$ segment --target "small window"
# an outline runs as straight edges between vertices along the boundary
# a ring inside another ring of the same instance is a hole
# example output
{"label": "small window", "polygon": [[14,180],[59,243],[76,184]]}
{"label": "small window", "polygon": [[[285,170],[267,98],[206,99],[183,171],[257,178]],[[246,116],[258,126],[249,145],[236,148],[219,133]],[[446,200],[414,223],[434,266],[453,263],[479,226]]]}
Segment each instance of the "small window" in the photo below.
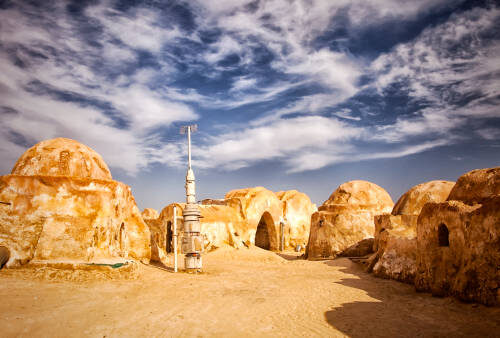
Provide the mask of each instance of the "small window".
{"label": "small window", "polygon": [[438,238],[439,246],[442,247],[449,247],[449,231],[446,225],[444,224],[440,224],[438,228]]}

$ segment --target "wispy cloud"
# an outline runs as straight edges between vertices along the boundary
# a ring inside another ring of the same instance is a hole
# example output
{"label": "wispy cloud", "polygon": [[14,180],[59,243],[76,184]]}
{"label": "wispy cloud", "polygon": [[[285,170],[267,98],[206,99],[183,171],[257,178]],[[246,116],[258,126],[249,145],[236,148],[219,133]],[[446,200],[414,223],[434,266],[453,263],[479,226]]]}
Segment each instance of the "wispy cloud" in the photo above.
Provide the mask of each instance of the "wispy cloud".
{"label": "wispy cloud", "polygon": [[89,7],[86,13],[102,31],[96,35],[99,39],[96,44],[89,44],[84,34],[78,31],[78,26],[65,10],[64,6],[55,5],[47,8],[36,8],[20,3],[19,7],[0,11],[1,31],[0,71],[5,75],[0,81],[0,92],[3,106],[10,110],[11,114],[2,114],[2,157],[11,161],[2,161],[2,171],[8,171],[13,159],[20,155],[26,145],[45,139],[60,136],[71,137],[88,144],[101,153],[109,165],[134,175],[154,162],[164,162],[167,157],[170,164],[178,163],[179,146],[174,144],[167,145],[160,141],[156,130],[160,127],[167,127],[176,121],[192,120],[199,118],[190,107],[145,85],[155,76],[146,70],[140,70],[123,81],[112,72],[126,71],[128,62],[133,63],[137,61],[137,49],[158,53],[164,43],[178,35],[177,27],[167,28],[157,26],[158,16],[147,9],[139,9],[130,12],[127,16],[108,9],[103,5]]}
{"label": "wispy cloud", "polygon": [[[1,98],[0,151],[3,159],[0,170],[7,171],[26,146],[40,140],[58,136],[73,137],[95,148],[112,167],[134,174],[156,162],[171,166],[180,165],[184,147],[166,136],[177,122],[201,119],[208,131],[198,146],[197,164],[206,168],[238,169],[268,160],[280,162],[290,172],[313,170],[337,163],[406,156],[459,141],[466,136],[491,140],[498,139],[498,130],[479,121],[499,117],[500,40],[498,34],[500,11],[495,7],[460,11],[444,22],[430,26],[415,37],[372,59],[354,55],[347,47],[338,48],[320,39],[342,29],[341,39],[357,39],[356,33],[389,22],[412,20],[438,9],[456,5],[457,1],[327,1],[272,0],[268,1],[201,1],[185,4],[195,24],[188,31],[150,3],[124,9],[114,8],[114,2],[105,1],[89,4],[77,15],[71,15],[64,4],[58,2],[35,6],[22,2],[0,11],[0,94]],[[387,116],[380,118],[368,102],[362,112],[352,105],[364,91],[376,92],[382,101],[395,93],[414,107],[384,106]],[[215,125],[238,123],[231,132],[216,135]],[[473,120],[471,133],[462,136],[459,131]],[[224,114],[202,115],[203,110],[224,110]]]}

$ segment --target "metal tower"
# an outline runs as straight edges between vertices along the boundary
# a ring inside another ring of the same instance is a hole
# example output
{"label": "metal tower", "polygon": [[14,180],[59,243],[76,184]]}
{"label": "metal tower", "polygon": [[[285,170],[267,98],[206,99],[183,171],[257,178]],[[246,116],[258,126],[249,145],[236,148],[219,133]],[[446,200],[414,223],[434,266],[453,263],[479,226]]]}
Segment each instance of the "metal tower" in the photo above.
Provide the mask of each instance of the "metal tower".
{"label": "metal tower", "polygon": [[203,248],[203,241],[200,234],[201,228],[199,220],[201,215],[197,203],[196,205],[195,188],[195,178],[194,173],[191,167],[191,132],[195,132],[197,129],[197,125],[190,125],[181,127],[181,134],[187,133],[188,139],[188,167],[186,175],[186,181],[185,185],[186,191],[186,205],[183,211],[184,227],[182,241],[182,251],[185,255],[185,270],[188,272],[197,272],[202,270],[202,262],[201,255]]}

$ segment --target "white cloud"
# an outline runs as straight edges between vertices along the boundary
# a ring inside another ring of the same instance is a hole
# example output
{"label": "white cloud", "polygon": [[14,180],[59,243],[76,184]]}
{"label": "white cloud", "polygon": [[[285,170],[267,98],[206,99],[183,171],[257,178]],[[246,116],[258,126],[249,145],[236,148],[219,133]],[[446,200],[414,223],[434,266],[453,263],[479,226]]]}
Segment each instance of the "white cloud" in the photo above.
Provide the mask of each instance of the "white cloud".
{"label": "white cloud", "polygon": [[234,91],[241,91],[252,87],[256,85],[257,81],[257,79],[246,76],[247,77],[241,77],[234,81],[231,90]]}
{"label": "white cloud", "polygon": [[500,73],[500,39],[486,40],[481,37],[484,33],[495,29],[500,15],[500,9],[474,9],[458,15],[454,15],[445,23],[427,29],[413,41],[399,45],[391,52],[383,55],[373,62],[372,68],[377,76],[377,88],[382,93],[389,86],[396,86],[402,89],[408,89],[409,94],[415,102],[424,102],[428,107],[410,116],[399,117],[393,125],[379,126],[379,131],[384,132],[374,137],[391,142],[399,142],[416,135],[440,135],[449,139],[461,136],[452,134],[453,129],[466,125],[470,119],[485,117],[500,117],[500,110],[493,103],[500,94],[500,88],[497,76],[490,75]]}
{"label": "white cloud", "polygon": [[[181,165],[185,146],[177,142],[167,143],[156,131],[177,122],[198,119],[189,103],[211,108],[234,109],[251,103],[268,102],[294,89],[319,88],[314,94],[306,95],[284,107],[264,113],[262,117],[248,121],[249,126],[215,136],[207,136],[195,156],[197,165],[207,168],[237,169],[267,160],[278,160],[292,172],[318,169],[335,163],[406,156],[448,144],[457,140],[454,130],[475,117],[499,117],[499,109],[491,101],[498,100],[500,88],[494,74],[500,71],[500,45],[497,40],[485,45],[480,33],[492,30],[500,15],[498,10],[477,9],[453,16],[446,23],[429,28],[414,40],[398,46],[369,65],[346,52],[316,47],[316,38],[336,25],[335,15],[345,9],[354,30],[397,18],[412,18],[437,6],[446,6],[451,1],[347,1],[298,1],[270,0],[258,3],[254,11],[241,9],[250,1],[204,1],[197,4],[199,30],[187,35],[174,26],[164,28],[161,15],[147,8],[132,9],[124,13],[111,10],[108,2],[89,6],[85,12],[102,30],[91,45],[79,35],[66,13],[63,5],[56,5],[51,13],[38,11],[39,21],[14,9],[0,11],[0,41],[7,46],[23,45],[47,57],[37,59],[21,47],[16,50],[18,60],[25,63],[25,70],[13,65],[11,56],[4,50],[0,51],[0,92],[3,106],[14,108],[18,113],[0,115],[0,152],[5,170],[23,150],[13,139],[23,137],[29,142],[59,136],[72,137],[89,145],[101,153],[110,166],[133,174],[155,162],[173,166]],[[392,123],[370,125],[347,109],[331,109],[360,92],[358,80],[368,72],[376,77],[376,86],[380,93],[392,85],[406,86],[415,102],[425,101],[426,108],[408,116],[400,116]],[[232,53],[240,57],[239,65],[246,75],[231,79],[230,91],[208,97],[193,89],[166,85],[177,74],[173,62],[185,61],[191,74],[203,68],[206,76],[217,78],[223,69],[216,64]],[[177,56],[164,49],[182,37],[200,43],[200,30],[220,30],[223,34],[203,52]],[[67,102],[46,92],[36,94],[26,88],[39,89],[32,81],[39,81],[58,91],[97,101],[100,105],[90,105]],[[161,67],[138,69],[133,75],[127,70],[127,64],[138,62],[138,51],[146,50],[155,57]],[[264,48],[269,52],[270,70],[280,75],[278,80],[266,83],[266,75],[253,72]],[[498,138],[498,130],[484,127],[475,132],[486,140]],[[474,92],[482,93],[465,105],[458,105],[457,100]]]}
{"label": "white cloud", "polygon": [[[167,30],[156,27],[157,14],[139,9],[125,17],[111,13],[99,5],[87,9],[104,27],[100,48],[85,43],[71,24],[63,6],[56,6],[49,12],[39,9],[35,20],[24,15],[32,9],[20,5],[20,9],[0,10],[0,21],[2,25],[0,40],[6,48],[0,51],[0,70],[4,76],[0,80],[1,105],[17,112],[1,115],[1,153],[2,161],[0,169],[7,173],[25,148],[19,145],[20,140],[30,144],[46,139],[63,136],[73,138],[90,146],[100,153],[109,165],[133,175],[155,162],[179,164],[181,146],[175,143],[166,145],[153,130],[157,128],[170,126],[173,122],[197,119],[198,115],[188,106],[164,95],[161,91],[152,90],[146,84],[156,75],[149,69],[140,70],[129,78],[120,77],[115,81],[93,64],[97,61],[102,65],[109,65],[112,70],[120,69],[121,63],[135,60],[134,48],[147,49],[154,53],[159,51],[162,44],[177,35],[177,29]],[[107,112],[87,103],[94,99],[115,109],[112,113],[126,123],[120,126]],[[68,102],[50,91],[80,96],[85,99],[83,103]],[[13,65],[12,50],[23,63],[24,68]],[[27,50],[40,53],[43,57],[35,59]],[[40,82],[49,88],[49,92],[34,81]],[[122,41],[122,45],[117,44],[116,40]]]}
{"label": "white cloud", "polygon": [[283,159],[288,166],[294,164],[293,158],[320,149],[329,152],[349,147],[348,141],[360,136],[362,130],[350,126],[335,119],[330,119],[318,116],[308,116],[290,119],[280,120],[268,125],[250,128],[241,131],[228,133],[207,140],[206,144],[211,144],[201,148],[197,157],[197,165],[204,167],[220,166],[231,169],[247,166],[259,161],[273,159]]}
{"label": "white cloud", "polygon": [[88,7],[85,12],[89,17],[98,21],[104,28],[104,33],[103,40],[109,40],[117,39],[122,43],[134,49],[141,49],[157,53],[161,51],[163,45],[177,37],[182,36],[177,28],[166,29],[157,25],[161,22],[160,17],[157,13],[149,9],[143,8],[136,9],[128,17],[124,13],[110,8],[110,3],[106,1],[99,5]]}
{"label": "white cloud", "polygon": [[476,131],[478,135],[487,140],[500,140],[500,129],[496,128],[484,128]]}
{"label": "white cloud", "polygon": [[334,115],[341,118],[350,120],[359,121],[361,120],[361,118],[356,116],[352,116],[351,114],[351,110],[349,109],[342,109],[342,110],[331,113]]}

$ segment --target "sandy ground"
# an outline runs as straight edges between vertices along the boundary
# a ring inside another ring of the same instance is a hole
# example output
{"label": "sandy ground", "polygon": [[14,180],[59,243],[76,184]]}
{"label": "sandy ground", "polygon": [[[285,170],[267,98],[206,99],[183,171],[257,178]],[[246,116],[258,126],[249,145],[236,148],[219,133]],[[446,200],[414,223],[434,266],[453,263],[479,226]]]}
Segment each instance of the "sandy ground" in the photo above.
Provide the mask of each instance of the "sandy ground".
{"label": "sandy ground", "polygon": [[412,286],[388,280],[379,279],[363,272],[361,267],[346,259],[313,262],[295,259],[292,253],[281,256],[256,248],[239,250],[221,249],[204,256],[205,273],[197,275],[182,273],[175,274],[156,266],[139,265],[129,277],[118,276],[115,280],[85,272],[72,280],[57,280],[53,273],[45,273],[43,278],[25,269],[0,271],[0,336],[42,336],[49,337],[86,336],[104,337],[127,336],[308,336],[397,337],[466,336],[500,336],[500,309],[474,304],[466,304],[451,298],[434,298],[427,294],[417,294]]}

